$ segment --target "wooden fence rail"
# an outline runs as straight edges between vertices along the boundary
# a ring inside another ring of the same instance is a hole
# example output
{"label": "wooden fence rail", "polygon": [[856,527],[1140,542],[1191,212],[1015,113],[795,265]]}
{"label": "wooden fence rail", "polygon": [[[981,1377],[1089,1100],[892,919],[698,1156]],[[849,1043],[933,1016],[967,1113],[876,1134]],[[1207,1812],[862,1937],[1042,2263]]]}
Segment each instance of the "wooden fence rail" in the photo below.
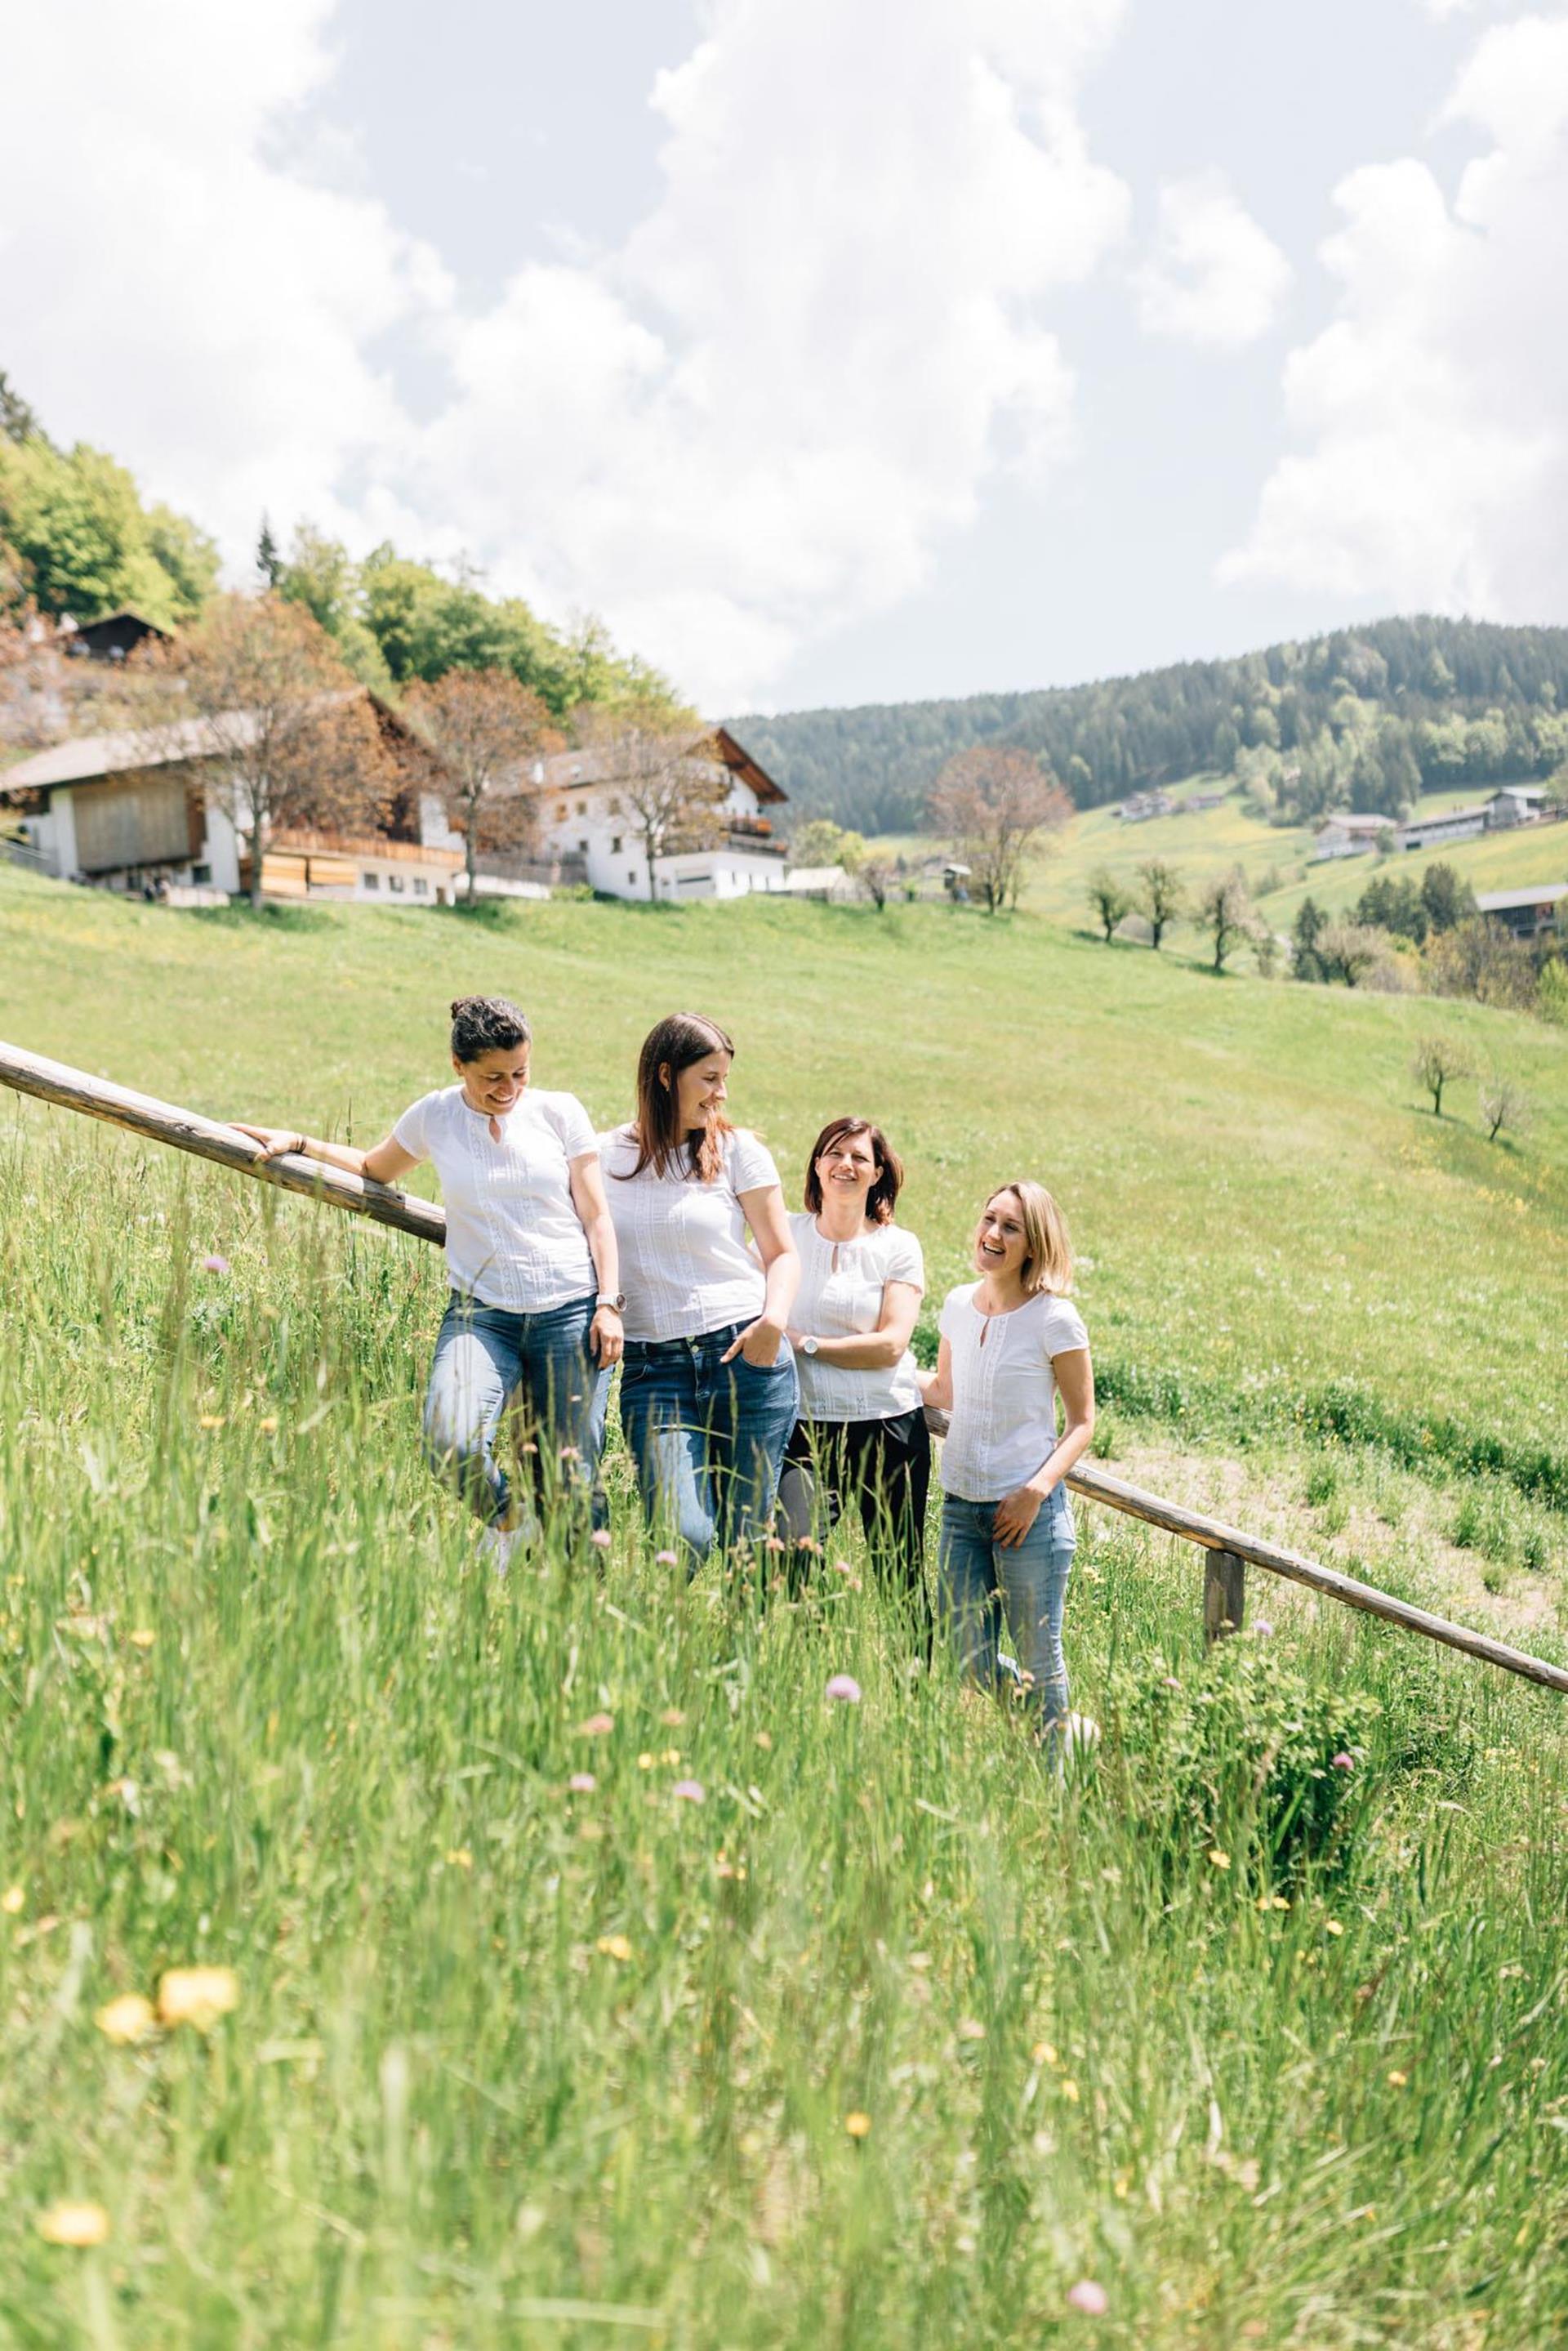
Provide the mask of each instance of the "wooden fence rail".
{"label": "wooden fence rail", "polygon": [[[1134,1487],[1098,1468],[1082,1465],[1068,1475],[1068,1486],[1085,1498],[1198,1544],[1205,1552],[1204,1625],[1210,1640],[1241,1628],[1247,1565],[1251,1565],[1549,1688],[1568,1693],[1568,1670],[1428,1612],[1310,1559]],[[296,1193],[312,1196],[438,1244],[445,1241],[445,1218],[439,1207],[296,1154],[265,1161],[254,1140],[228,1126],[42,1057],[0,1042],[0,1082],[44,1101],[75,1110]]]}

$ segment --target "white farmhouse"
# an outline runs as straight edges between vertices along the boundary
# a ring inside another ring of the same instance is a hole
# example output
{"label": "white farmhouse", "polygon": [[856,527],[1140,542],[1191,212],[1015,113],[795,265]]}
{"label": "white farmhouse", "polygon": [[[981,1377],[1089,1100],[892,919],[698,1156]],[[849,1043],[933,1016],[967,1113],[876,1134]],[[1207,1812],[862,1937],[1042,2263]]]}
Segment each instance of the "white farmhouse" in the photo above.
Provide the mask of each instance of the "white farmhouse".
{"label": "white farmhouse", "polygon": [[[566,880],[580,879],[599,893],[618,898],[675,902],[785,891],[787,852],[766,810],[784,804],[788,797],[724,727],[721,726],[693,734],[691,755],[722,788],[711,844],[685,847],[672,833],[669,846],[655,856],[651,879],[646,844],[616,744],[566,751],[537,761],[519,782],[537,806],[536,844],[530,856],[550,862]],[[518,861],[482,857],[480,872],[504,877]]]}

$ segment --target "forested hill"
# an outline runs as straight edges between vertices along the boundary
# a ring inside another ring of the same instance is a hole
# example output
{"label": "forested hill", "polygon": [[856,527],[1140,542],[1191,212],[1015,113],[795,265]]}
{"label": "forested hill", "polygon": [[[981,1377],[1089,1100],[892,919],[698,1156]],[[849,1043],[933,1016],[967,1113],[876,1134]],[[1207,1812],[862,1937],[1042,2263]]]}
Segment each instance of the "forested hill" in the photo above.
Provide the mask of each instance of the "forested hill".
{"label": "forested hill", "polygon": [[1091,807],[1203,768],[1244,775],[1259,802],[1301,819],[1342,803],[1393,810],[1422,790],[1551,774],[1568,758],[1568,627],[1517,627],[1423,616],[1381,622],[1227,660],[1187,664],[1076,687],[732,719],[730,724],[789,793],[798,817],[826,816],[868,832],[918,826],[931,781],[952,753],[977,744],[1015,744],[1045,756],[1079,806]]}

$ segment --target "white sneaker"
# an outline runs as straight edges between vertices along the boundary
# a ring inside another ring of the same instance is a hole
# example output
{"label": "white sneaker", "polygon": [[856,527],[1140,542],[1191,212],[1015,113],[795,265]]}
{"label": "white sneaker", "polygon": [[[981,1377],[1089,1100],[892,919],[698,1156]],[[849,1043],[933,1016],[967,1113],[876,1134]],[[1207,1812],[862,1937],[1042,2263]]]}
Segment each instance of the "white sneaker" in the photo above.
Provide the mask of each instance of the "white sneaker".
{"label": "white sneaker", "polygon": [[480,1531],[479,1550],[498,1577],[504,1578],[508,1572],[513,1554],[522,1536],[522,1530],[489,1526]]}

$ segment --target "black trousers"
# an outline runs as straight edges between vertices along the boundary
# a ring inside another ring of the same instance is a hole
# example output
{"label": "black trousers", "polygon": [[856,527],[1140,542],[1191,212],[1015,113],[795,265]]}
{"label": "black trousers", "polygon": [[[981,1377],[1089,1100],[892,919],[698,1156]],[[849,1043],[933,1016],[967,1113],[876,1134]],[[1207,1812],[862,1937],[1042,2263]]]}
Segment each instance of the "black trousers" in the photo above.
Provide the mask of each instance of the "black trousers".
{"label": "black trousers", "polygon": [[[789,1535],[795,1544],[820,1526],[835,1526],[851,1502],[857,1508],[874,1569],[891,1589],[905,1594],[928,1652],[934,1621],[924,1573],[924,1532],[931,1466],[930,1441],[923,1412],[919,1408],[889,1418],[846,1423],[798,1421],[787,1442],[779,1500]],[[790,1582],[795,1589],[804,1580],[807,1553],[793,1551]]]}

